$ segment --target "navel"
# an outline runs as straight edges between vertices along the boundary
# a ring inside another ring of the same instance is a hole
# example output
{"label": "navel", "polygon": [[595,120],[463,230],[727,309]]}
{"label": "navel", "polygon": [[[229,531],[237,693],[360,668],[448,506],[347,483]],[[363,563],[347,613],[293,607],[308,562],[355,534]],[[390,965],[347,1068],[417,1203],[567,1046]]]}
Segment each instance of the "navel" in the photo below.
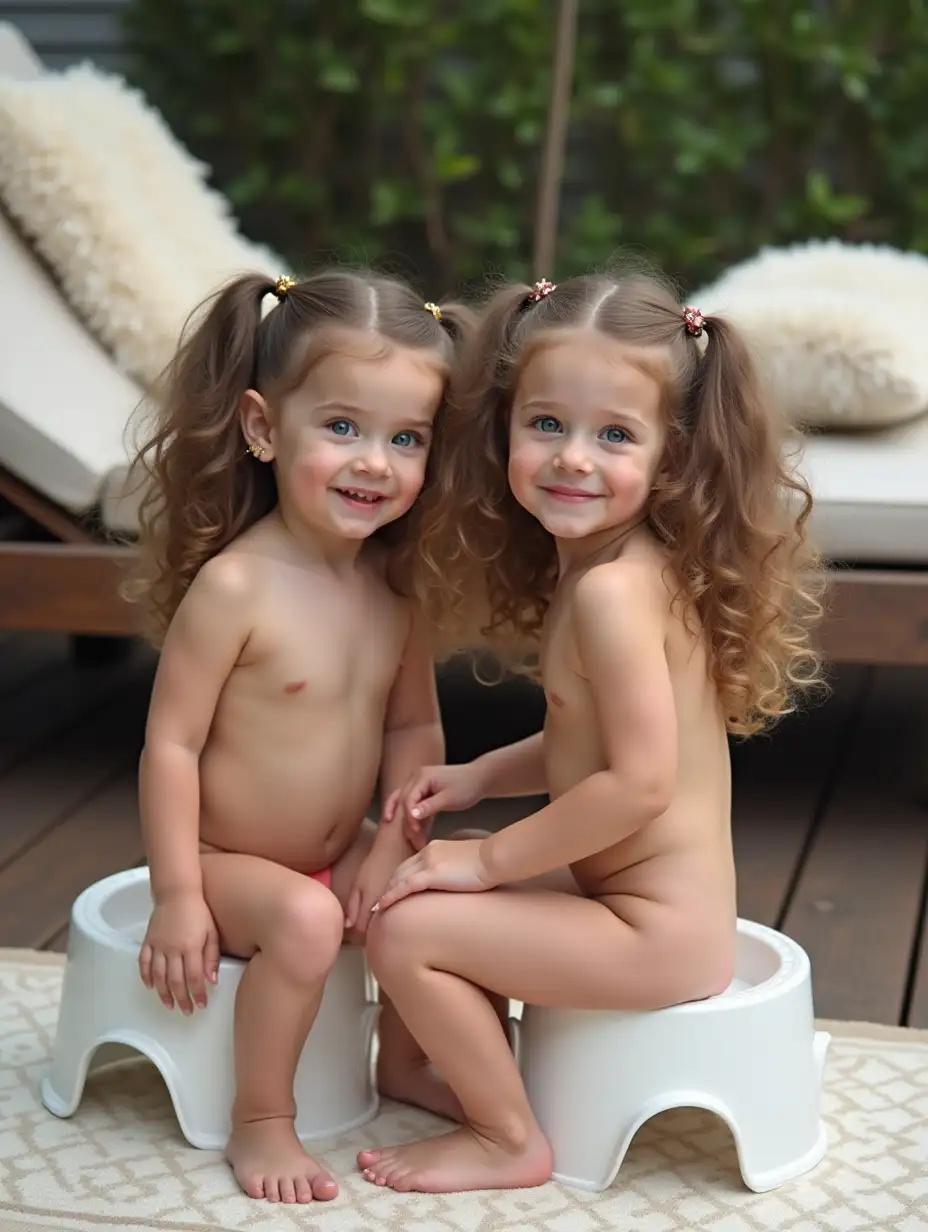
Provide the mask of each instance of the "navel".
{"label": "navel", "polygon": [[304,689],[306,685],[306,680],[298,680],[284,685],[284,693],[290,695],[298,693]]}

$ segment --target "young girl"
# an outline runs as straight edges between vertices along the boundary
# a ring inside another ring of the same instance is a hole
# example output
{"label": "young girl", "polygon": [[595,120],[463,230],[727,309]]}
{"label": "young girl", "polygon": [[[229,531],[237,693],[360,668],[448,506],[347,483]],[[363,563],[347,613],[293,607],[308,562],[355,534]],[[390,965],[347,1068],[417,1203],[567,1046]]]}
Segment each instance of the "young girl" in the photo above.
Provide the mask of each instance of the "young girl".
{"label": "young girl", "polygon": [[[424,625],[393,581],[393,567],[408,538],[406,516],[422,488],[463,309],[426,304],[395,280],[333,270],[297,282],[245,275],[227,285],[183,344],[168,374],[160,428],[139,459],[152,480],[142,508],[141,566],[133,590],[148,603],[155,640],[163,642],[140,768],[141,816],[155,906],[140,954],[140,976],[165,1005],[191,1014],[217,979],[220,951],[249,960],[237,994],[235,1017],[236,1094],[227,1154],[239,1183],[250,1196],[291,1203],[335,1197],[336,1183],[302,1148],[294,1132],[293,1076],[346,928],[363,938],[371,908],[398,864],[412,851],[400,827],[362,824],[378,779],[389,794],[423,763],[444,757],[430,648]],[[429,1103],[411,1040],[387,1006],[382,1022],[382,1078],[388,1094]]]}
{"label": "young girl", "polygon": [[550,792],[550,805],[484,840],[430,843],[397,870],[380,902],[367,945],[373,970],[410,1029],[458,1098],[464,1126],[438,1139],[358,1155],[367,1179],[400,1190],[446,1191],[539,1185],[551,1176],[551,1152],[534,1117],[503,1031],[480,988],[531,1004],[607,1010],[645,1011],[721,993],[732,979],[736,916],[727,732],[750,734],[789,710],[819,674],[806,632],[820,609],[806,571],[813,558],[805,543],[809,491],[786,470],[773,421],[763,407],[749,356],[730,324],[685,308],[655,279],[593,276],[504,290],[491,303],[451,399],[458,415],[439,466],[444,485],[422,508],[422,556],[433,565],[424,587],[432,599],[452,582],[461,612],[482,583],[491,607],[490,634],[540,635],[540,671],[548,706],[544,733],[461,766],[426,766],[397,797],[419,821],[489,796]]}

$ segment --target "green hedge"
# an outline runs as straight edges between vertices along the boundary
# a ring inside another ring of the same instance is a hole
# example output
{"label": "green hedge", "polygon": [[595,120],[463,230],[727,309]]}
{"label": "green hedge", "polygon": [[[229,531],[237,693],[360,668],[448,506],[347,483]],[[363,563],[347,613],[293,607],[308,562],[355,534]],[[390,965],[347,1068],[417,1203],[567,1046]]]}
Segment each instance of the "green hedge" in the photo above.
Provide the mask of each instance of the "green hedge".
{"label": "green hedge", "polygon": [[[479,280],[488,272],[529,276],[540,152],[549,95],[556,5],[546,0],[133,0],[126,15],[137,80],[185,144],[214,167],[215,181],[232,199],[247,234],[276,246],[300,266],[328,259],[371,262],[411,275],[434,296]],[[581,0],[571,121],[555,276],[605,262],[620,247],[645,249],[687,285],[698,283],[761,247],[823,235],[928,249],[928,0]]]}

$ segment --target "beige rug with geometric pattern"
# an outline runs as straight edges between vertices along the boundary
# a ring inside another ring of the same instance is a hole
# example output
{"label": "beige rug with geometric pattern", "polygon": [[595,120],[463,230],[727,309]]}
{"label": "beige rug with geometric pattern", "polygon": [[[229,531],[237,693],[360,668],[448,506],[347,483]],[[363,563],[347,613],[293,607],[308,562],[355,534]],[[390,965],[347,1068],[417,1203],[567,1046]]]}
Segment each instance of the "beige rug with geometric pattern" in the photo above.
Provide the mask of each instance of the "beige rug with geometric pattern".
{"label": "beige rug with geometric pattern", "polygon": [[281,1208],[243,1198],[218,1154],[193,1150],[180,1136],[165,1089],[155,1069],[145,1062],[114,1068],[91,1079],[77,1114],[69,1121],[56,1120],[41,1106],[37,1090],[53,1037],[62,968],[58,956],[0,951],[0,1230],[53,1229],[57,1232],[347,1232],[619,1232],[689,1232],[693,1229],[738,1232],[928,1232],[928,1032],[828,1023],[835,1037],[827,1064],[825,1109],[831,1141],[826,1159],[813,1173],[774,1193],[757,1196],[743,1188],[728,1128],[705,1113],[687,1110],[664,1113],[638,1133],[613,1187],[603,1195],[576,1192],[552,1183],[536,1190],[436,1196],[394,1193],[367,1185],[353,1169],[358,1146],[416,1138],[441,1126],[433,1117],[388,1104],[374,1124],[323,1146],[319,1152],[342,1182],[342,1196],[326,1206]]}

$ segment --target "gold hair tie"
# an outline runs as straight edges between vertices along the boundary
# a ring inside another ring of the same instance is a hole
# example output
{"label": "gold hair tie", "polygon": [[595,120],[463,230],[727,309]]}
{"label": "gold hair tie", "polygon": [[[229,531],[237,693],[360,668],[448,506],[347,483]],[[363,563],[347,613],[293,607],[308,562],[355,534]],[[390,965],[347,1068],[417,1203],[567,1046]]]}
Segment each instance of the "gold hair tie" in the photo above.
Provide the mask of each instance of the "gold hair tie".
{"label": "gold hair tie", "polygon": [[442,315],[441,308],[435,303],[430,301],[423,304],[424,310],[432,314],[436,321],[442,321]]}
{"label": "gold hair tie", "polygon": [[295,279],[287,275],[282,275],[277,278],[275,285],[274,292],[278,299],[283,299],[289,290],[295,286]]}

